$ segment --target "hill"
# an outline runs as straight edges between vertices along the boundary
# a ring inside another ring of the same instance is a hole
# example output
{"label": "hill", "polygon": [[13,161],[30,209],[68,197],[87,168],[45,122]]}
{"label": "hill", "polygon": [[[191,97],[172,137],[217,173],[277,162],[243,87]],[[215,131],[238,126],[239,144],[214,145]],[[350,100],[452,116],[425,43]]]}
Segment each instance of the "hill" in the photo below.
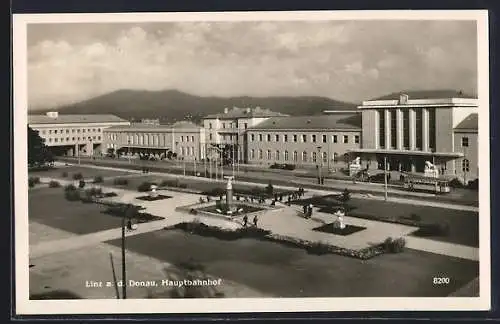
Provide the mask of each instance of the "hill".
{"label": "hill", "polygon": [[183,119],[187,116],[192,116],[192,121],[198,121],[205,115],[222,112],[225,107],[260,107],[291,115],[310,115],[319,114],[324,110],[352,110],[357,108],[355,104],[342,102],[323,97],[231,97],[227,98],[221,97],[201,97],[192,95],[174,90],[156,91],[128,90],[120,90],[67,106],[37,111],[43,113],[54,109],[65,114],[113,114],[126,119],[159,118],[163,122],[170,122]]}

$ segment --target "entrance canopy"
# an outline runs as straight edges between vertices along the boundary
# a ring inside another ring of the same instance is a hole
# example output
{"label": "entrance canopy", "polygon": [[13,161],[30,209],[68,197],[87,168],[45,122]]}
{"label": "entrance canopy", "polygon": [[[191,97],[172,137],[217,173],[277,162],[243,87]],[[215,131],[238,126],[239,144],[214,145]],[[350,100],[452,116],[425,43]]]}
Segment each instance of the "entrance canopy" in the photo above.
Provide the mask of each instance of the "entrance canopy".
{"label": "entrance canopy", "polygon": [[357,154],[355,153],[364,154],[396,155],[407,156],[421,156],[451,158],[453,159],[462,157],[465,155],[461,152],[430,152],[426,151],[406,150],[399,150],[369,149],[353,149],[347,151],[351,154]]}

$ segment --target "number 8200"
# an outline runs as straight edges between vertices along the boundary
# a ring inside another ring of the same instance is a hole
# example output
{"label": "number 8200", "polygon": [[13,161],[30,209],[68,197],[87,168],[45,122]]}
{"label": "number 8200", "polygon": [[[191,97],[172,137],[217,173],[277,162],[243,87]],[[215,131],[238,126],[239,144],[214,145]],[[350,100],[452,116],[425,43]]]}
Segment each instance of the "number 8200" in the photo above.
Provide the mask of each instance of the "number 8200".
{"label": "number 8200", "polygon": [[434,277],[433,280],[433,284],[436,285],[445,285],[450,283],[450,278],[448,277]]}

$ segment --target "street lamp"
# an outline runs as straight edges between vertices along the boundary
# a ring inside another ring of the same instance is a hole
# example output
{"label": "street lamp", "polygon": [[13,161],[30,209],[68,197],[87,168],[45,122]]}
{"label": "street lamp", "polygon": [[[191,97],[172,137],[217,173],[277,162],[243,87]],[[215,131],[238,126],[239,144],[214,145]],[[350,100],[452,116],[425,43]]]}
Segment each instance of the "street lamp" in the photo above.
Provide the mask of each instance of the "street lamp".
{"label": "street lamp", "polygon": [[387,188],[388,184],[387,177],[387,156],[384,156],[384,200],[387,201]]}
{"label": "street lamp", "polygon": [[128,160],[130,165],[131,163],[131,155],[130,148],[131,142],[132,141],[128,140]]}
{"label": "street lamp", "polygon": [[126,223],[125,221],[126,215],[123,215],[122,220],[122,233],[121,240],[122,268],[122,298],[125,299],[127,298],[126,283],[126,270],[125,249],[125,229]]}

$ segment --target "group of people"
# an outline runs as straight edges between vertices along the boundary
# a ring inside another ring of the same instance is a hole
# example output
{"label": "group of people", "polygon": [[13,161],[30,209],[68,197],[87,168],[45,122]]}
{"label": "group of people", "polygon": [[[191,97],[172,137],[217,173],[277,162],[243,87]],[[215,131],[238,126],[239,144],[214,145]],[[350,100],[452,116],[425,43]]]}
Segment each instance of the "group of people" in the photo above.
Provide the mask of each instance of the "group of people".
{"label": "group of people", "polygon": [[[246,227],[248,226],[248,216],[246,215],[244,215],[243,220],[243,227],[247,228]],[[258,218],[256,214],[253,219],[253,226],[256,227],[258,226]]]}

